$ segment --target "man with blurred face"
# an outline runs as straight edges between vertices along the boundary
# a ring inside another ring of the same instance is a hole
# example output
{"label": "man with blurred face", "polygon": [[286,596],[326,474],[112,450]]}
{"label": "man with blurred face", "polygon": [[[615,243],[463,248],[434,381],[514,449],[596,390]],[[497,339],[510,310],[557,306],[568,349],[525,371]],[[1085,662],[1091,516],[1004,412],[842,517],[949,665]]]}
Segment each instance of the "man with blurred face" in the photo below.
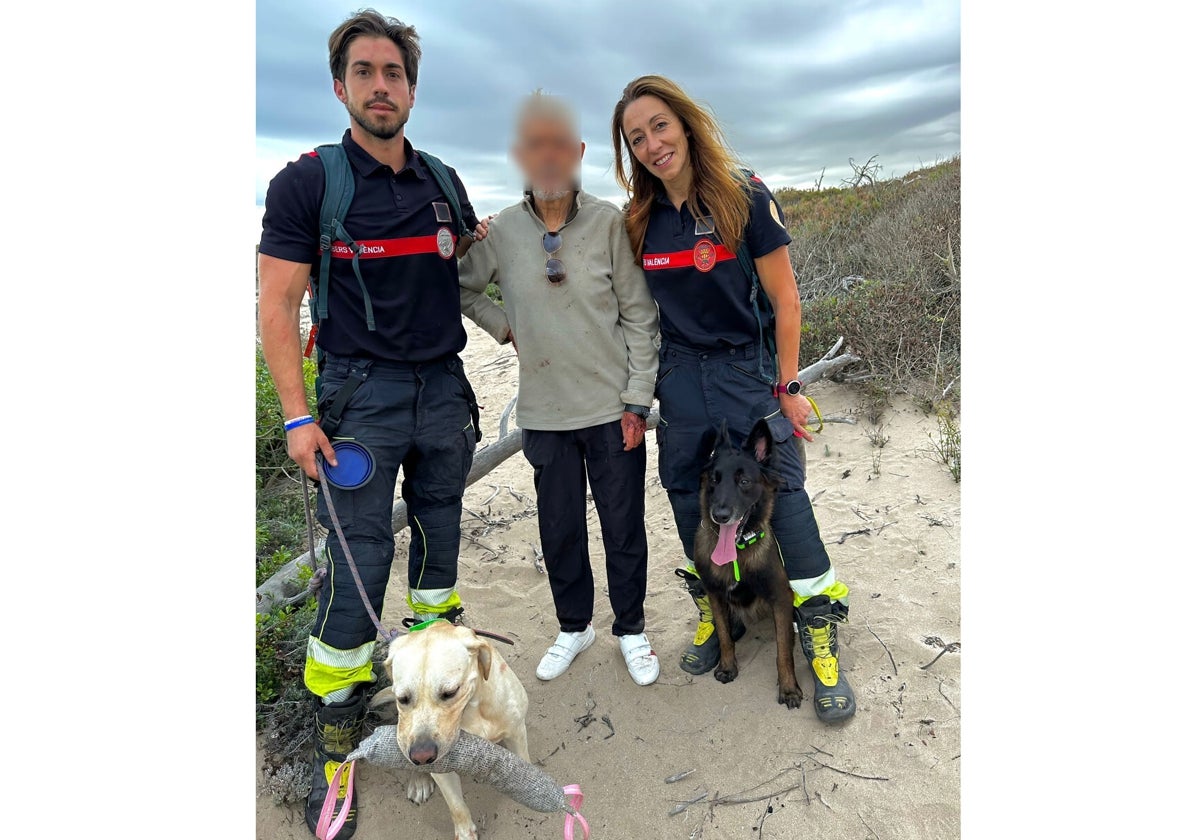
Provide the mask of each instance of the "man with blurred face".
{"label": "man with blurred face", "polygon": [[[594,587],[588,549],[586,494],[590,484],[600,522],[613,620],[612,627],[630,675],[639,686],[655,682],[660,666],[643,630],[648,551],[645,528],[646,419],[652,402],[658,363],[654,341],[658,328],[657,310],[630,245],[619,208],[580,190],[579,171],[585,149],[573,111],[560,99],[535,92],[519,108],[513,154],[527,181],[525,197],[493,218],[485,240],[474,245],[459,268],[463,312],[502,343],[511,341],[519,351],[518,419],[523,431],[523,452],[534,469],[541,539],[560,631],[535,671],[539,679],[550,680],[564,673],[576,656],[595,642],[592,620]],[[490,283],[497,283],[504,301],[502,309],[483,293]]]}

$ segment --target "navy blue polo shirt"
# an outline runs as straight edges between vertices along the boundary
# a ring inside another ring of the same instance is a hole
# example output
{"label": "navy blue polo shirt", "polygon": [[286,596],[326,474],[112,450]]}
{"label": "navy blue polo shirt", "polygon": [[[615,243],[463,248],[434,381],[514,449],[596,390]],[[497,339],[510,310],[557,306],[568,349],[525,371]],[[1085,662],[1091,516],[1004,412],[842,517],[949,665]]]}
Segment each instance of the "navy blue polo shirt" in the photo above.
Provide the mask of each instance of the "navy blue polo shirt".
{"label": "navy blue polo shirt", "polygon": [[[654,198],[646,233],[642,263],[649,288],[660,309],[661,332],[665,341],[702,350],[753,344],[758,341],[758,322],[750,300],[751,282],[736,259],[736,253],[722,244],[710,217],[702,207],[697,219],[685,203],[678,212],[663,191]],[[761,179],[754,175],[750,180],[751,203],[750,218],[744,236],[751,258],[758,259],[791,242],[779,205]]]}
{"label": "navy blue polo shirt", "polygon": [[[355,194],[344,224],[347,234],[364,247],[358,263],[373,306],[376,331],[368,331],[362,292],[351,265],[352,251],[343,243],[334,243],[330,270],[327,318],[320,326],[316,342],[326,353],[407,362],[424,362],[462,351],[467,340],[460,313],[458,267],[454,252],[458,237],[445,199],[433,177],[405,139],[406,165],[397,173],[357,145],[347,130],[342,140],[354,174]],[[271,180],[266,196],[260,252],[283,260],[310,264],[313,275],[319,271],[320,209],[325,190],[324,167],[314,151],[289,164]],[[450,169],[467,226],[473,229],[478,222],[458,175]]]}

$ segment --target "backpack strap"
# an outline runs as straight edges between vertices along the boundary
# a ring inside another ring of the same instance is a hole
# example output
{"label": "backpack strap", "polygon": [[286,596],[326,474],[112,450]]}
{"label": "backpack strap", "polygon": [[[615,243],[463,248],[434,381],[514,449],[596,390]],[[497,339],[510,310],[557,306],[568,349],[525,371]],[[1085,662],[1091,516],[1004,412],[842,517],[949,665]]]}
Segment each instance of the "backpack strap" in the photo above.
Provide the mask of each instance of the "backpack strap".
{"label": "backpack strap", "polygon": [[[750,281],[751,288],[749,300],[755,313],[758,328],[760,353],[759,366],[759,376],[774,386],[778,369],[777,350],[774,332],[774,314],[769,298],[762,289],[760,280],[744,236],[736,252],[737,262]],[[771,363],[771,370],[765,369],[760,350],[765,346]],[[740,169],[747,181],[755,175],[751,170]]]}
{"label": "backpack strap", "polygon": [[330,266],[333,242],[340,241],[353,251],[352,267],[364,299],[365,316],[369,332],[376,329],[371,300],[359,267],[359,258],[362,248],[346,232],[344,222],[354,195],[354,177],[344,148],[340,143],[317,146],[316,152],[325,169],[325,193],[320,212],[320,259],[315,301],[312,312],[314,326],[328,318],[328,295]]}
{"label": "backpack strap", "polygon": [[474,239],[474,234],[466,225],[462,212],[461,204],[456,187],[445,164],[437,157],[425,151],[415,150],[417,154],[433,176],[450,207],[453,218],[457,224],[459,236]]}
{"label": "backpack strap", "polygon": [[[344,223],[354,196],[354,173],[341,143],[319,145],[315,150],[324,167],[325,177],[325,192],[320,211],[320,258],[318,271],[314,279],[316,289],[310,288],[310,306],[313,328],[306,354],[312,350],[316,330],[321,322],[328,318],[328,292],[333,242],[341,241],[353,252],[352,267],[363,297],[365,319],[369,331],[375,331],[376,327],[371,299],[361,272],[359,261],[362,248],[346,231]],[[450,207],[460,235],[473,238],[473,233],[466,227],[457,190],[446,166],[439,158],[418,149],[418,154],[433,176]]]}

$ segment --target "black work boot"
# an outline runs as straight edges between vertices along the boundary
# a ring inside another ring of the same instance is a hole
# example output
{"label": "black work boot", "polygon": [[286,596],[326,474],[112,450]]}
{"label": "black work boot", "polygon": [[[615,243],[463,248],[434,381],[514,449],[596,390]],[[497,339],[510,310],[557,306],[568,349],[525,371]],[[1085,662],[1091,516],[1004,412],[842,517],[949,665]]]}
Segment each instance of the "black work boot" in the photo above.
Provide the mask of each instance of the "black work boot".
{"label": "black work boot", "polygon": [[814,701],[818,718],[826,723],[846,720],[856,713],[855,697],[846,677],[839,673],[837,623],[846,622],[847,610],[841,603],[832,603],[826,594],[811,597],[794,609],[801,645],[814,676]]}
{"label": "black work boot", "polygon": [[[305,812],[306,824],[314,834],[333,774],[361,739],[366,709],[364,690],[359,685],[349,700],[325,705],[318,700],[319,705],[315,715],[315,745],[311,791],[306,801]],[[351,800],[346,822],[338,833],[338,840],[353,836],[357,822],[357,794]],[[335,813],[341,810],[345,792],[344,775]]]}
{"label": "black work boot", "polygon": [[[695,675],[700,675],[714,669],[720,657],[719,641],[715,633],[711,607],[702,582],[695,572],[684,569],[676,569],[674,573],[682,579],[685,587],[699,610],[700,617],[693,641],[680,655],[680,668],[686,672]],[[731,636],[735,642],[745,634],[746,626],[734,615],[731,622]]]}

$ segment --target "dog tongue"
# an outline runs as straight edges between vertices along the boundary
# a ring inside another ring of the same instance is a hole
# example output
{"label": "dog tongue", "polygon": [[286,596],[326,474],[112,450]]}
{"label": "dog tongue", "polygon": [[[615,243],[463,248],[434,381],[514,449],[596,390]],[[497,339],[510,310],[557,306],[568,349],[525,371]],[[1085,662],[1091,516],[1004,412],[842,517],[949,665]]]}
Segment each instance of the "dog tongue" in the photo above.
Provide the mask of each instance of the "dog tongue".
{"label": "dog tongue", "polygon": [[726,565],[736,559],[736,545],[737,523],[719,525],[719,532],[718,541],[711,558],[713,563],[717,565]]}

